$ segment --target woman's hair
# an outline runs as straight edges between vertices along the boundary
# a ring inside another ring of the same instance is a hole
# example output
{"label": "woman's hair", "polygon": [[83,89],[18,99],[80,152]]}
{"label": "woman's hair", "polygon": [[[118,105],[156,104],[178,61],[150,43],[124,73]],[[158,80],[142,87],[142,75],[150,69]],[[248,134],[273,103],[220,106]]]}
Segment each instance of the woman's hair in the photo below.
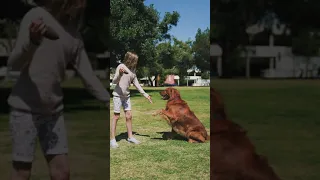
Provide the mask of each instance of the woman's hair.
{"label": "woman's hair", "polygon": [[135,71],[136,69],[137,64],[138,60],[138,55],[136,53],[130,52],[128,52],[125,54],[124,61],[123,63],[131,70]]}
{"label": "woman's hair", "polygon": [[86,0],[34,0],[34,1],[38,6],[42,6],[49,10],[57,19],[65,21],[71,20],[74,21],[80,21],[81,17],[82,19],[83,12],[86,6]]}

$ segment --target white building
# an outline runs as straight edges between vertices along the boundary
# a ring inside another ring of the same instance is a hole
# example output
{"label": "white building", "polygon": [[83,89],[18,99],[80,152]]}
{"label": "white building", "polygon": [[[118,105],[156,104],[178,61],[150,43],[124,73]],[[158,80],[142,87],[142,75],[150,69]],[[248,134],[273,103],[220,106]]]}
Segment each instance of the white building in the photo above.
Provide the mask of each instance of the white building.
{"label": "white building", "polygon": [[[189,75],[184,78],[187,80],[187,86],[210,86],[210,79],[202,79],[201,75],[198,74],[202,72],[200,70],[196,68],[194,68],[187,70],[187,71]],[[142,77],[144,78],[140,78],[139,81],[141,86],[146,86],[150,85],[149,78],[150,77]],[[174,75],[174,79],[178,86],[180,85],[180,78],[178,75]],[[155,86],[155,76],[153,76],[150,78],[152,82],[152,86]],[[112,81],[114,75],[112,72],[110,75],[110,80]],[[113,85],[110,81],[110,86],[113,87],[114,87],[114,83]]]}
{"label": "white building", "polygon": [[318,72],[318,68],[320,67],[320,56],[311,57],[309,62],[307,62],[307,57],[299,56],[295,56],[292,52],[292,48],[287,46],[272,46],[274,47],[266,46],[247,46],[246,48],[250,53],[243,52],[241,55],[243,58],[249,56],[251,62],[256,60],[258,60],[254,58],[270,58],[269,63],[269,68],[262,71],[263,77],[270,78],[283,78],[306,77],[316,77]]}
{"label": "white building", "polygon": [[[258,61],[257,57],[258,58],[269,58],[269,68],[262,70],[262,77],[269,78],[287,78],[310,77],[316,77],[318,72],[318,68],[320,68],[320,56],[310,57],[310,61],[307,63],[307,57],[297,56],[292,53],[292,48],[288,46],[246,46],[244,51],[239,55],[243,58],[247,58],[247,63],[246,68],[249,68],[248,72],[250,72],[250,64],[254,61]],[[218,45],[211,45],[211,50]],[[213,57],[212,53],[210,57]],[[219,61],[218,64],[222,64]]]}

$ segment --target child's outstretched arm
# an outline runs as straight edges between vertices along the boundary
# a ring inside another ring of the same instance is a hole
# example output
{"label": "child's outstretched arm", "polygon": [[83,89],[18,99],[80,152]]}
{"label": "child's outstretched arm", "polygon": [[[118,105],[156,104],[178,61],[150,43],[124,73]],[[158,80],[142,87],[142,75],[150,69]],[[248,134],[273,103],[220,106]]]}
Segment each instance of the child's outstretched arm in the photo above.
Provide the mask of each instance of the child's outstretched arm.
{"label": "child's outstretched arm", "polygon": [[72,63],[73,68],[75,69],[81,78],[84,85],[87,90],[94,96],[99,100],[105,103],[106,103],[107,107],[109,107],[110,99],[110,95],[106,89],[101,82],[94,73],[93,69],[86,52],[84,48],[79,49],[78,57]]}
{"label": "child's outstretched arm", "polygon": [[8,68],[12,70],[19,70],[23,67],[24,67],[32,57],[38,46],[32,43],[29,36],[29,28],[33,20],[34,20],[38,17],[36,12],[35,9],[32,9],[24,16],[20,24],[18,35],[16,41],[15,46],[8,59],[7,64]]}
{"label": "child's outstretched arm", "polygon": [[143,94],[144,97],[148,99],[150,103],[152,103],[151,96],[150,98],[149,94],[146,93],[143,89],[139,83],[139,82],[136,76],[135,77],[133,81],[134,86],[135,86],[140,93]]}

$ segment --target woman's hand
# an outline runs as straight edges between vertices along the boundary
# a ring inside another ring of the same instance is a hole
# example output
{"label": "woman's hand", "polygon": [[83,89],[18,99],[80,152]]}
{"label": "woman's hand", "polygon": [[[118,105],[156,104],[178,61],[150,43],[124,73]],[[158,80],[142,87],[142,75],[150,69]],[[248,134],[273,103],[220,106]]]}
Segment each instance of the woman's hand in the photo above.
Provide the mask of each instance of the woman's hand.
{"label": "woman's hand", "polygon": [[152,96],[148,96],[147,98],[150,103],[152,104],[153,103],[151,97]]}
{"label": "woman's hand", "polygon": [[30,40],[33,44],[38,45],[40,45],[42,41],[43,37],[43,36],[46,32],[47,28],[42,19],[41,18],[31,22],[29,29],[29,34]]}

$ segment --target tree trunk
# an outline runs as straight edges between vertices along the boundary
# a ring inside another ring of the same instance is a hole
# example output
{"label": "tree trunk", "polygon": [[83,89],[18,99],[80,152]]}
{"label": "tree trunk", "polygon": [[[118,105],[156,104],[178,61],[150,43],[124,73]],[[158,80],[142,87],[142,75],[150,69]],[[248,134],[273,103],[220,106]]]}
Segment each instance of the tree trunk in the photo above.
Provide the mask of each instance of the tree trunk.
{"label": "tree trunk", "polygon": [[160,75],[161,74],[157,74],[156,77],[155,87],[159,87]]}
{"label": "tree trunk", "polygon": [[153,82],[151,78],[149,76],[148,79],[151,87],[152,85],[153,87]]}
{"label": "tree trunk", "polygon": [[154,82],[155,82],[154,85],[151,86],[158,87],[159,81],[161,79],[158,79],[159,75],[160,74],[155,74],[154,77],[155,77]]}
{"label": "tree trunk", "polygon": [[232,54],[232,48],[230,43],[228,42],[226,42],[228,40],[224,40],[226,41],[222,43],[222,46],[221,46],[223,53],[221,57],[222,59],[222,73],[221,77],[232,77],[232,68],[229,64],[228,58],[229,60],[230,56],[231,52]]}

